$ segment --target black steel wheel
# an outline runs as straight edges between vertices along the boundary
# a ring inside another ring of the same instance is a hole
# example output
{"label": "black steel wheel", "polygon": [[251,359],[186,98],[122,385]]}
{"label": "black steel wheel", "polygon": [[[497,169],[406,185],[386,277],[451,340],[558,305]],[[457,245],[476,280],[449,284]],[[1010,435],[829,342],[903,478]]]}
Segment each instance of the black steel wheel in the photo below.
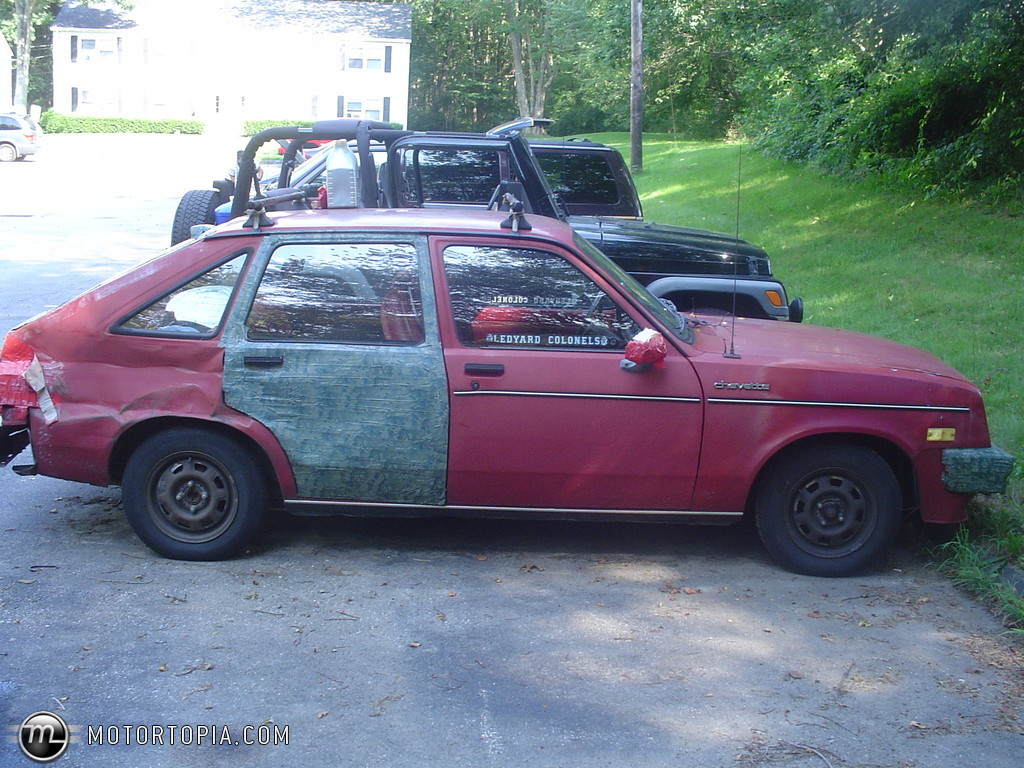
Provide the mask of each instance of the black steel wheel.
{"label": "black steel wheel", "polygon": [[230,437],[200,429],[181,428],[159,433],[145,440],[131,455],[124,474],[122,497],[127,519],[139,537],[157,553],[173,559],[192,560],[217,560],[237,555],[259,530],[267,503],[266,485],[250,452]]}
{"label": "black steel wheel", "polygon": [[215,210],[219,203],[219,191],[212,189],[192,190],[185,193],[179,202],[175,214],[172,225],[171,246],[191,238],[191,227],[195,225],[215,223]]}
{"label": "black steel wheel", "polygon": [[767,549],[784,567],[797,573],[819,576],[848,576],[863,571],[882,556],[896,537],[899,524],[902,498],[898,481],[888,463],[875,452],[863,446],[838,444],[801,449],[782,457],[769,467],[755,501],[755,512],[759,533]]}

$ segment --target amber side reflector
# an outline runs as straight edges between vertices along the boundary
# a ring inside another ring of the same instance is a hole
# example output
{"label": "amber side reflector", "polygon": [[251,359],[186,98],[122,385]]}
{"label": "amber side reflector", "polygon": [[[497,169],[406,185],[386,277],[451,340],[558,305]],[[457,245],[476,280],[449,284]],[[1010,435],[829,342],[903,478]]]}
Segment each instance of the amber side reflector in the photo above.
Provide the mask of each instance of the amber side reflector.
{"label": "amber side reflector", "polygon": [[774,306],[778,307],[782,307],[783,303],[782,298],[778,291],[773,290],[769,290],[765,292],[768,299],[770,303]]}
{"label": "amber side reflector", "polygon": [[951,442],[955,440],[956,436],[956,428],[928,428],[926,436],[926,440],[930,442]]}

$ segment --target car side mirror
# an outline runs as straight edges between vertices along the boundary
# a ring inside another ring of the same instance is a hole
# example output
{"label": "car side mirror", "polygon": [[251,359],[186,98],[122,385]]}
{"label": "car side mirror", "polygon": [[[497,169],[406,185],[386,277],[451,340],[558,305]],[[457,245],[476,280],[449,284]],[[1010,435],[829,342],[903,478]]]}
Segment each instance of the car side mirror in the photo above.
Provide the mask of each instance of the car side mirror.
{"label": "car side mirror", "polygon": [[620,370],[631,373],[644,373],[653,369],[658,370],[664,368],[668,350],[666,340],[660,332],[648,328],[642,330],[627,343],[624,359],[620,361]]}
{"label": "car side mirror", "polygon": [[799,323],[803,321],[804,315],[804,304],[802,298],[798,297],[790,301],[789,310],[789,321],[792,322]]}

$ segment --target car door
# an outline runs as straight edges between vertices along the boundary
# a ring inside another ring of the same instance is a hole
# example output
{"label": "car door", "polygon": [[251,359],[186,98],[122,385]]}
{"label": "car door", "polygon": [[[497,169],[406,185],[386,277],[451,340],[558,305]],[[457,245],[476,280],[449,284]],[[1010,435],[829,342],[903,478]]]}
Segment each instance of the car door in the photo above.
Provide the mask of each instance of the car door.
{"label": "car door", "polygon": [[645,324],[643,316],[577,257],[555,246],[527,240],[494,241],[438,238],[431,245],[449,390],[451,421],[449,440],[448,503],[455,506],[564,510],[689,510],[698,464],[702,425],[702,401],[699,383],[688,359],[672,348],[664,368],[637,375],[619,369],[625,343]]}
{"label": "car door", "polygon": [[225,334],[224,397],[228,405],[256,419],[271,430],[287,454],[293,470],[298,498],[428,505],[443,505],[447,450],[448,408],[443,362],[430,283],[420,283],[428,272],[425,241],[415,236],[381,236],[267,236],[257,258],[258,280],[250,279],[237,303],[230,331]]}

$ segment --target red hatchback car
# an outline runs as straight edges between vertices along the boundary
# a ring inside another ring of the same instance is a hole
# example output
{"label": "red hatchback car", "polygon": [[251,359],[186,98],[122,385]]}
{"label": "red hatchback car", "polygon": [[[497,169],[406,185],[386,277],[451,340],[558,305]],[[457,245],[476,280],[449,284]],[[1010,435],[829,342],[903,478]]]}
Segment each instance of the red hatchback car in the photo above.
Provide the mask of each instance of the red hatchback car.
{"label": "red hatchback car", "polygon": [[146,545],[172,559],[218,559],[238,554],[258,533],[267,508],[310,513],[624,517],[723,523],[753,512],[766,547],[784,566],[800,573],[840,576],[858,572],[880,558],[909,509],[931,522],[960,522],[971,494],[1002,491],[1013,460],[991,444],[978,388],[929,353],[855,333],[790,323],[683,316],[657,300],[561,222],[481,211],[351,209],[283,212],[227,223],[142,264],[8,333],[0,356],[1,462],[7,463],[31,442],[33,463],[15,469],[99,485],[121,484],[126,517]]}

